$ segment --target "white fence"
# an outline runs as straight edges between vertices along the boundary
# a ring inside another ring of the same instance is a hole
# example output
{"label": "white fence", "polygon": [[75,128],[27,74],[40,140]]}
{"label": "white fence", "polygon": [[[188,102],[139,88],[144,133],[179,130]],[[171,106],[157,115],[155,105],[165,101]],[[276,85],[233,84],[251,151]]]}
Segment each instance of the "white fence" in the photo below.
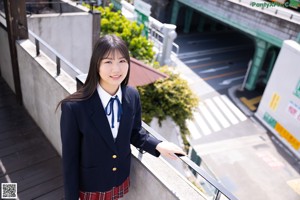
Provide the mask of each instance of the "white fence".
{"label": "white fence", "polygon": [[[175,25],[162,23],[155,19],[151,17],[149,17],[149,33],[148,37],[154,44],[155,49],[156,47],[158,60],[159,61],[161,65],[169,64],[172,62],[171,59],[171,55],[176,56],[178,56],[177,55],[179,51],[179,47],[174,41],[177,36],[176,30],[175,32],[176,27]],[[134,7],[134,6],[127,2],[123,0],[121,1],[122,7],[122,14],[128,19],[133,21],[135,20]]]}

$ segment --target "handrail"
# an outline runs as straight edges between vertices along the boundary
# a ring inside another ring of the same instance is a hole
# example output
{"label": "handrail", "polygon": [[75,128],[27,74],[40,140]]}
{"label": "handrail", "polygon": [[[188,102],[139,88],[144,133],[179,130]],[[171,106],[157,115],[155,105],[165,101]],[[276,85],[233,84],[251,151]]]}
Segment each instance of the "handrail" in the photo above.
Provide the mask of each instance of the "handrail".
{"label": "handrail", "polygon": [[58,77],[60,74],[60,70],[61,68],[60,61],[62,61],[66,64],[75,72],[79,75],[83,74],[83,72],[81,71],[76,67],[68,61],[60,54],[43,40],[38,36],[30,30],[28,30],[29,34],[34,37],[36,46],[36,56],[39,56],[40,52],[40,48],[39,46],[40,42],[42,44],[56,56],[57,73],[56,73]]}
{"label": "handrail", "polygon": [[[180,156],[179,158],[190,167],[194,170],[203,178],[213,186],[216,188],[217,192],[216,197],[215,195],[215,200],[218,200],[220,197],[220,193],[227,197],[230,200],[239,200],[230,192],[222,185],[216,180],[209,175],[208,173],[203,170],[192,161],[186,156]],[[152,135],[159,140],[164,141],[166,141],[166,139],[159,134],[148,125],[144,122],[142,122],[142,126],[148,133]]]}
{"label": "handrail", "polygon": [[264,6],[258,6],[259,2],[262,5],[271,5],[272,3],[272,2],[265,1],[259,0],[227,0],[229,1],[240,4],[243,4],[249,6],[254,9],[257,10],[261,10],[261,12],[263,12],[267,14],[273,14],[278,16],[279,17],[291,20],[292,21],[298,23],[296,24],[300,24],[300,14],[297,13],[285,8],[280,7],[279,5],[273,2],[274,3],[272,4],[277,6],[272,6],[268,7]]}

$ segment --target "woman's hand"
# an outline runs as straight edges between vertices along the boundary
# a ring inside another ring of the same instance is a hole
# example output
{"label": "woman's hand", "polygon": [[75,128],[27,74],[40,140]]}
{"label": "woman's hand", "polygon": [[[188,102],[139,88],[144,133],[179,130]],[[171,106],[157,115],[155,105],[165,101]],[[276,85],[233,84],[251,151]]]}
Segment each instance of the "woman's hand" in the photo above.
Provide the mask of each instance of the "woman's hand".
{"label": "woman's hand", "polygon": [[161,142],[156,146],[156,151],[157,149],[160,153],[162,155],[169,158],[173,159],[173,160],[177,159],[177,155],[176,157],[175,153],[178,154],[183,155],[185,156],[186,154],[181,148],[174,144],[169,142],[163,142],[165,141]]}

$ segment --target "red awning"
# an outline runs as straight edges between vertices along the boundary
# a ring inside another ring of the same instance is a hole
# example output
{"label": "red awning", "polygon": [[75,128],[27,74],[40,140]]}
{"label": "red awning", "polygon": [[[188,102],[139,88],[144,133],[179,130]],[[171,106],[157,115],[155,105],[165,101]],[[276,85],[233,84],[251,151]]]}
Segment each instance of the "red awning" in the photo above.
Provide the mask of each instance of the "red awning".
{"label": "red awning", "polygon": [[129,81],[128,85],[133,86],[140,86],[149,84],[154,82],[159,79],[169,77],[153,68],[148,66],[140,61],[137,60],[133,58],[129,58],[131,59],[130,66],[130,74]]}

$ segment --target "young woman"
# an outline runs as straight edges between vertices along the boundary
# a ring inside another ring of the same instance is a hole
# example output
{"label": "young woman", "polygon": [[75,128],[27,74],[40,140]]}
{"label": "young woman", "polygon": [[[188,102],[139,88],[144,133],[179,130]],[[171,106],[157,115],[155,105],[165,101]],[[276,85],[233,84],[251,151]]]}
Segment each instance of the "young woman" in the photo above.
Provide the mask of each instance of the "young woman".
{"label": "young woman", "polygon": [[128,192],[131,155],[130,143],[131,144],[157,157],[161,154],[172,159],[176,159],[175,153],[184,154],[182,150],[174,144],[166,142],[162,142],[142,131],[141,124],[141,108],[139,94],[135,89],[127,86],[130,70],[130,59],[128,50],[124,41],[114,35],[107,35],[100,38],[96,44],[93,51],[90,63],[90,67],[86,81],[81,89],[61,101],[61,107],[62,111],[61,120],[61,130],[65,199],[68,200],[75,200],[112,199],[118,199]]}

